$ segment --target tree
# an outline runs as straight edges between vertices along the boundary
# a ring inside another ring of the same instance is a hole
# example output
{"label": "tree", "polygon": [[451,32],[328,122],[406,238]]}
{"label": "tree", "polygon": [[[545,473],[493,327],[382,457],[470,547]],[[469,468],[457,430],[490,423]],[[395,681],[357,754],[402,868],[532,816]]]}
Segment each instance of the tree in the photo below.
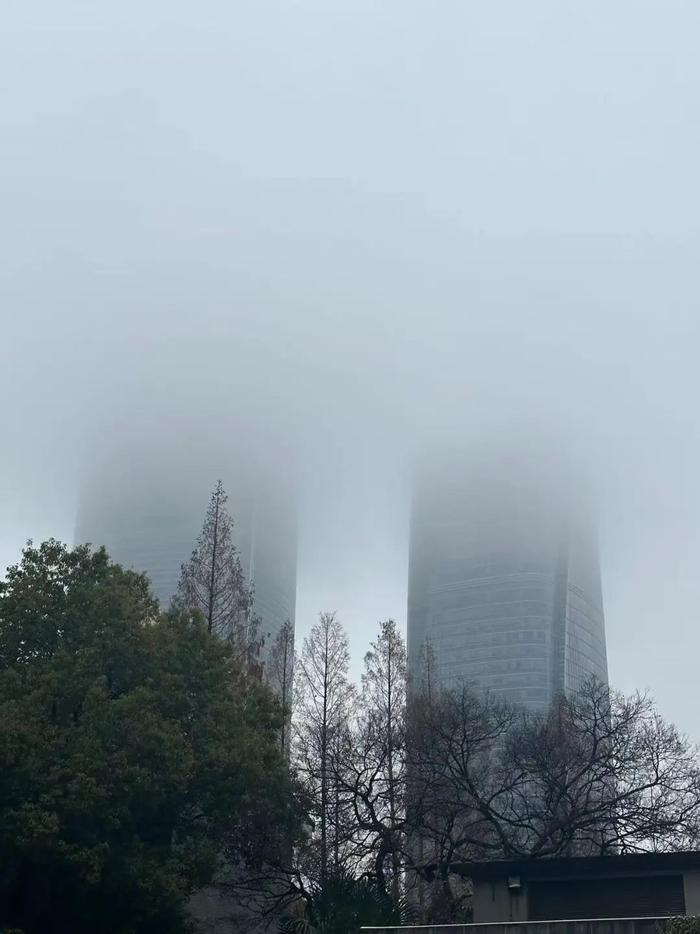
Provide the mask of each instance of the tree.
{"label": "tree", "polygon": [[508,785],[508,777],[502,772],[499,754],[521,713],[491,698],[478,695],[464,686],[450,690],[438,686],[427,676],[421,682],[428,695],[419,690],[412,692],[408,710],[407,750],[408,852],[412,874],[419,878],[418,895],[426,910],[432,911],[431,903],[437,905],[438,914],[430,914],[430,921],[464,920],[465,894],[461,881],[453,877],[450,868],[454,862],[483,858],[498,858],[505,855],[495,828],[490,824],[488,807]]}
{"label": "tree", "polygon": [[[295,696],[290,774],[295,795],[297,823],[286,837],[287,845],[278,847],[273,857],[260,862],[257,873],[236,880],[231,887],[237,897],[263,916],[287,916],[290,930],[322,930],[333,884],[352,879],[355,827],[349,802],[338,779],[337,762],[348,760],[351,738],[349,721],[353,705],[354,691],[348,680],[349,654],[347,636],[334,613],[322,613],[306,639],[295,663],[294,692]],[[273,646],[267,669],[269,681],[279,688],[287,666],[291,628],[290,624]]]}
{"label": "tree", "polygon": [[11,567],[0,587],[0,925],[19,926],[29,934],[51,930],[59,934],[106,931],[128,934],[150,930],[169,932],[185,930],[184,907],[189,894],[212,878],[225,842],[245,855],[255,814],[283,814],[289,810],[288,777],[278,747],[280,709],[270,691],[261,684],[246,684],[230,646],[209,634],[203,622],[189,613],[160,614],[146,578],[112,563],[103,549],[92,553],[86,545],[71,550],[52,540],[36,548],[28,544],[20,564]]}
{"label": "tree", "polygon": [[406,771],[405,727],[406,705],[406,652],[403,640],[396,624],[392,619],[379,623],[379,635],[366,654],[359,709],[346,757],[336,762],[336,778],[351,803],[358,837],[356,849],[361,859],[369,861],[373,878],[380,892],[390,896],[395,905],[399,905],[406,821],[405,811]]}
{"label": "tree", "polygon": [[452,861],[485,858],[538,858],[547,856],[690,848],[700,841],[700,773],[696,751],[676,729],[662,720],[648,697],[637,694],[629,697],[610,691],[607,685],[591,682],[572,695],[558,697],[545,715],[535,715],[471,692],[467,687],[441,691],[432,705],[413,703],[409,759],[418,834],[429,841],[428,859],[444,878]]}
{"label": "tree", "polygon": [[696,847],[700,837],[700,772],[696,748],[660,716],[648,695],[638,693],[628,696],[610,690],[608,686],[592,680],[577,693],[558,697],[545,718],[523,720],[505,754],[511,776],[525,774],[532,794],[523,789],[513,803],[524,832],[514,825],[507,838],[515,855],[542,856],[570,853],[595,853],[679,850]]}
{"label": "tree", "polygon": [[233,538],[234,523],[227,510],[228,497],[224,490],[222,483],[218,480],[212,493],[202,529],[189,561],[182,565],[175,605],[200,612],[206,622],[208,631],[229,641],[250,667],[256,667],[262,641],[259,635],[259,622],[254,615],[254,596],[252,587],[248,585]]}
{"label": "tree", "polygon": [[347,636],[334,613],[322,613],[318,622],[304,642],[302,651],[297,663],[297,688],[298,698],[296,723],[295,762],[306,784],[318,824],[318,865],[317,880],[322,889],[330,875],[331,856],[335,875],[341,870],[341,850],[346,838],[343,828],[347,814],[340,801],[340,789],[335,777],[333,764],[341,749],[347,742],[348,721],[353,693],[348,680],[349,654]]}
{"label": "tree", "polygon": [[366,926],[398,926],[413,920],[405,905],[398,907],[382,892],[366,879],[357,879],[342,876],[330,880],[312,904],[308,905],[304,918],[290,918],[280,929],[287,934],[346,934],[358,934]]}
{"label": "tree", "polygon": [[284,716],[280,733],[280,745],[285,756],[289,751],[289,747],[293,694],[294,666],[294,627],[290,620],[286,620],[271,645],[265,668],[268,683],[278,698],[284,712]]}

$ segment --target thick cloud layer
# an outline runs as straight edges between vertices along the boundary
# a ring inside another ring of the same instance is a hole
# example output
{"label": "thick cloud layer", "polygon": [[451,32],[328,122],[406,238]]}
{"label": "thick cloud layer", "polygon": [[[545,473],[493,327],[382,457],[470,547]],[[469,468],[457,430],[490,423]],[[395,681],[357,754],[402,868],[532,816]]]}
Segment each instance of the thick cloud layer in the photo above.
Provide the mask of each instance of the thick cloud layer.
{"label": "thick cloud layer", "polygon": [[2,118],[0,264],[2,431],[0,564],[15,560],[24,537],[71,536],[82,476],[96,448],[111,447],[216,462],[222,436],[299,466],[303,480],[298,629],[302,635],[320,609],[337,609],[351,631],[357,666],[378,617],[405,618],[406,546],[412,456],[450,439],[549,428],[565,439],[592,478],[598,493],[611,679],[624,689],[651,686],[666,713],[700,738],[692,713],[700,700],[696,679],[700,444],[697,425],[699,126],[694,118],[700,78],[695,46],[700,10],[693,2],[539,3],[307,2],[271,3],[9,3],[0,35]]}

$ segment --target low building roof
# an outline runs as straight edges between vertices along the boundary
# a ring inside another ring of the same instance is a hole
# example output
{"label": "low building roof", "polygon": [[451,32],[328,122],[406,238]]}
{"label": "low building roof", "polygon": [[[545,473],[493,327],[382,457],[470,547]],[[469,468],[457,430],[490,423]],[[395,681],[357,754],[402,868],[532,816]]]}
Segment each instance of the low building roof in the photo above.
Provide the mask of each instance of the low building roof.
{"label": "low building roof", "polygon": [[680,852],[652,852],[584,857],[549,857],[512,860],[478,861],[451,865],[451,872],[476,880],[490,880],[511,876],[522,876],[526,878],[560,878],[583,877],[670,872],[679,872],[685,869],[700,867],[700,851],[684,851]]}

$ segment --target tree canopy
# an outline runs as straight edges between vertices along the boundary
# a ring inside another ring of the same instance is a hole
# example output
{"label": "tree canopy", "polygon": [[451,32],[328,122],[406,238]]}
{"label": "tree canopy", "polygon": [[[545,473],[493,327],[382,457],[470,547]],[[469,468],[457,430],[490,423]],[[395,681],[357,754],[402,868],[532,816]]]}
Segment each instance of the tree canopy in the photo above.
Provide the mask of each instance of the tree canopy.
{"label": "tree canopy", "polygon": [[28,932],[101,932],[178,931],[186,929],[185,903],[192,890],[210,881],[225,843],[228,853],[247,851],[246,831],[255,825],[255,814],[288,815],[288,777],[279,748],[280,708],[269,689],[242,678],[231,646],[209,634],[204,619],[183,610],[160,614],[145,577],[111,562],[105,551],[81,546],[71,550],[53,540],[36,547],[28,545],[19,564],[10,568],[0,587],[0,925],[17,926]]}

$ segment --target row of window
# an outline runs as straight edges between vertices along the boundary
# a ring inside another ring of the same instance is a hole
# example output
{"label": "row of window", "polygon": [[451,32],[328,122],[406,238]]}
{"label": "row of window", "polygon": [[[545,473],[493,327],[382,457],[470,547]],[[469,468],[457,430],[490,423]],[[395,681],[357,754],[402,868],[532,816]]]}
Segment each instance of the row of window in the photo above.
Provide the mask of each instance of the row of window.
{"label": "row of window", "polygon": [[442,660],[441,666],[448,670],[455,667],[475,675],[482,675],[495,676],[515,672],[541,673],[547,671],[548,660],[543,658],[525,658],[509,659],[493,655],[480,661],[470,657],[459,658],[452,656],[447,660]]}

